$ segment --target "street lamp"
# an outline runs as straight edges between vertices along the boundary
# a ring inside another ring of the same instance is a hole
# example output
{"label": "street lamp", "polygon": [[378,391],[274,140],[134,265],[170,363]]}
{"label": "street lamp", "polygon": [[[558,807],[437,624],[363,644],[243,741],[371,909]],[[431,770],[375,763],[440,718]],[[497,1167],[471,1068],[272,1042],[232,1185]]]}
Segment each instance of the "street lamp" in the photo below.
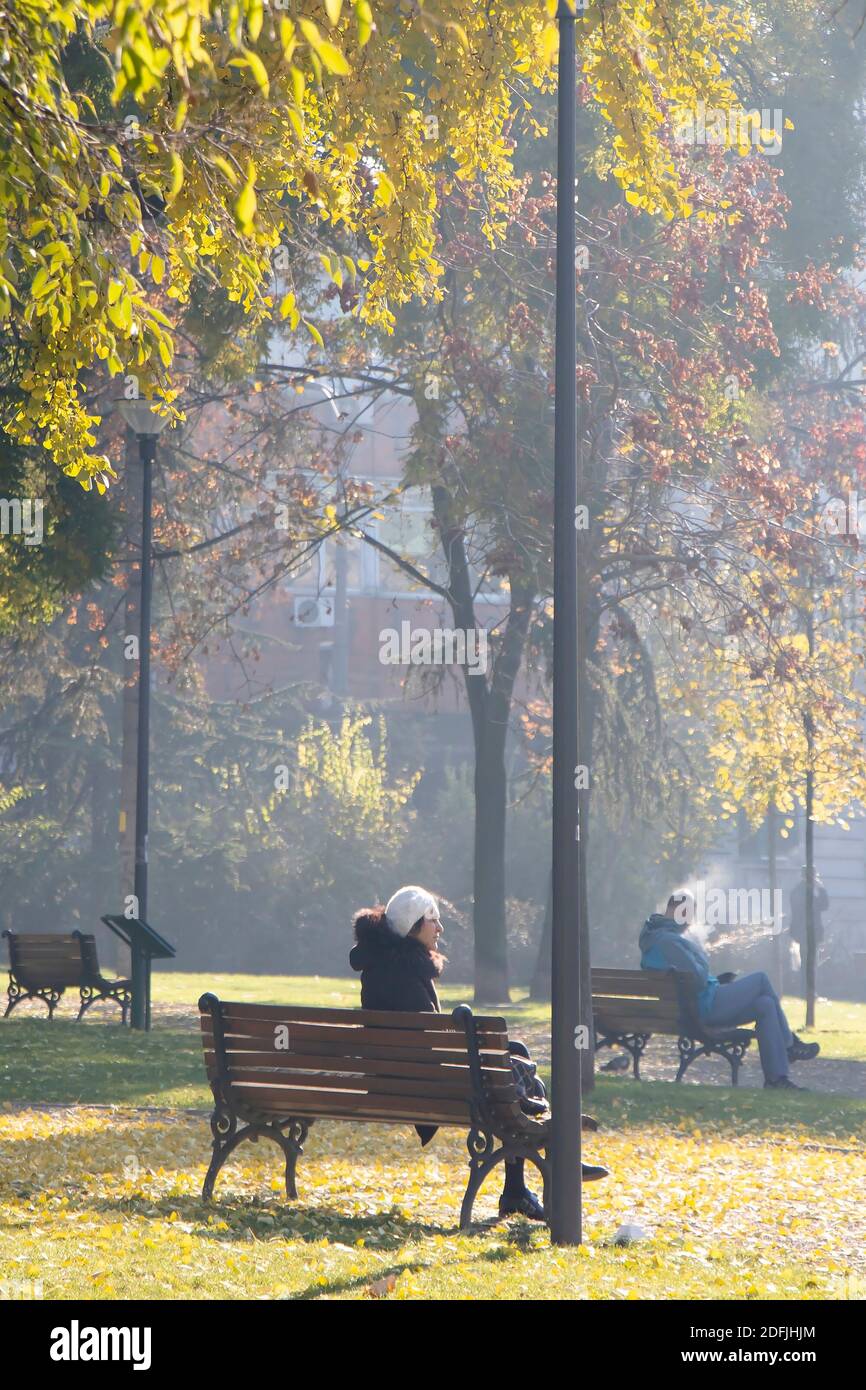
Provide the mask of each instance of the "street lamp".
{"label": "street lamp", "polygon": [[[137,435],[142,476],[142,526],[140,556],[141,573],[137,701],[137,742],[134,889],[137,919],[146,920],[147,905],[149,791],[150,664],[151,646],[152,556],[152,472],[156,451],[156,439],[168,422],[168,417],[159,414],[151,401],[138,399],[118,402],[118,409],[127,426]],[[133,950],[132,959],[132,994],[131,1025],[134,1029],[149,1029],[149,982],[140,976],[150,967],[142,952]]]}
{"label": "street lamp", "polygon": [[575,233],[576,115],[575,0],[558,0],[559,43],[557,103],[556,327],[555,350],[553,731],[552,810],[553,833],[552,908],[552,1086],[550,1227],[554,1244],[575,1245],[581,1242],[581,1171],[580,958],[579,831],[577,786],[578,742],[577,452]]}

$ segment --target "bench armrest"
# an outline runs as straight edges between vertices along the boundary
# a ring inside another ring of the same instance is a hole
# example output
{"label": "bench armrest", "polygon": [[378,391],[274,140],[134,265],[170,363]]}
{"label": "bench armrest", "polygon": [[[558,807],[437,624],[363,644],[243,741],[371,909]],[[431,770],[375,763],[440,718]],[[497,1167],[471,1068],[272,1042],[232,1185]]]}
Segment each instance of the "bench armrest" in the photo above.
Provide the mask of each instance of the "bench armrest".
{"label": "bench armrest", "polygon": [[214,1049],[216,1068],[216,1079],[225,1097],[225,1087],[229,1084],[228,1063],[225,1043],[221,1001],[213,993],[205,993],[199,998],[198,1005],[201,1014],[210,1014],[212,1022]]}
{"label": "bench armrest", "polygon": [[461,1004],[452,1010],[452,1018],[462,1026],[466,1037],[472,1094],[471,1108],[474,1120],[483,1128],[491,1128],[492,1122],[488,1102],[484,1087],[475,1020],[472,1010],[467,1004]]}

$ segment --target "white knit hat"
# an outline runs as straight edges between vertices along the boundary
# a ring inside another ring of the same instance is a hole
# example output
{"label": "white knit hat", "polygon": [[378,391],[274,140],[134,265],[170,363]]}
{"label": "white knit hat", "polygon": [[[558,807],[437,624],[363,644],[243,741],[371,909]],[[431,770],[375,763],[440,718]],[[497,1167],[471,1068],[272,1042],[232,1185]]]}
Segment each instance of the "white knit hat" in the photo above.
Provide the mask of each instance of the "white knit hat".
{"label": "white knit hat", "polygon": [[406,936],[414,925],[422,918],[439,919],[439,909],[436,899],[426,890],[418,886],[403,886],[393,894],[386,906],[385,911],[389,923],[399,935]]}

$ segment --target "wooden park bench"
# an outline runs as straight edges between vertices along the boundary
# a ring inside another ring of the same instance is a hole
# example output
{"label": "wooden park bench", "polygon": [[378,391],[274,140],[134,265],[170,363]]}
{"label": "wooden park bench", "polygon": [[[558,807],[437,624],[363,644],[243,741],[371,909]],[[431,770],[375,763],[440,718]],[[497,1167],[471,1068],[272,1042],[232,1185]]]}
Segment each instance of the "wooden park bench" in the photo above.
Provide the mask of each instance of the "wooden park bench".
{"label": "wooden park bench", "polygon": [[122,1023],[126,1023],[131,1001],[131,980],[123,978],[108,979],[100,973],[94,936],[75,931],[69,934],[51,934],[31,933],[20,935],[8,929],[2,934],[8,941],[10,963],[7,1007],[3,1016],[7,1018],[16,1005],[27,999],[38,998],[47,1004],[49,1020],[67,987],[79,988],[80,1001],[77,1022],[96,1001],[112,1000],[121,1006]]}
{"label": "wooden park bench", "polygon": [[[476,1016],[463,1004],[450,1015],[222,1002],[211,993],[199,999],[205,1063],[215,1102],[212,1118],[213,1154],[203,1187],[203,1200],[210,1200],[218,1173],[226,1159],[243,1140],[265,1136],[277,1142],[286,1157],[286,1195],[296,1199],[295,1168],[311,1123],[319,1119],[466,1128],[470,1175],[460,1213],[460,1229],[470,1226],[474,1200],[484,1179],[499,1162],[521,1156],[540,1170],[548,1203],[550,1117],[532,1118],[521,1110],[510,1062],[507,1026],[503,1018]],[[584,1127],[596,1128],[596,1122],[584,1116]]]}
{"label": "wooden park bench", "polygon": [[755,1034],[753,1030],[735,1027],[711,1028],[700,1018],[697,1005],[697,985],[693,977],[680,971],[592,969],[591,973],[596,1049],[606,1046],[621,1046],[632,1056],[634,1079],[640,1079],[640,1061],[650,1036],[660,1034],[676,1037],[680,1058],[676,1081],[681,1081],[691,1063],[699,1056],[722,1055],[730,1064],[732,1085],[737,1086],[740,1064]]}

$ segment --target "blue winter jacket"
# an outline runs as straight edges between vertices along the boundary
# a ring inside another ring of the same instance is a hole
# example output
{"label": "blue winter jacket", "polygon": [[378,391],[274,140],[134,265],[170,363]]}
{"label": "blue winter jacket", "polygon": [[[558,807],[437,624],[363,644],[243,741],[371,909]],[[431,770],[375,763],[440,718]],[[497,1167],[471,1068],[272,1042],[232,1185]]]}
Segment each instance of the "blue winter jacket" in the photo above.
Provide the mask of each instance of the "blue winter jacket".
{"label": "blue winter jacket", "polygon": [[689,972],[696,978],[700,990],[697,1001],[700,1017],[707,1017],[720,982],[710,972],[708,958],[698,945],[683,935],[683,930],[675,920],[659,913],[654,913],[646,920],[640,934],[639,943],[641,950],[641,969],[667,970],[672,968]]}

